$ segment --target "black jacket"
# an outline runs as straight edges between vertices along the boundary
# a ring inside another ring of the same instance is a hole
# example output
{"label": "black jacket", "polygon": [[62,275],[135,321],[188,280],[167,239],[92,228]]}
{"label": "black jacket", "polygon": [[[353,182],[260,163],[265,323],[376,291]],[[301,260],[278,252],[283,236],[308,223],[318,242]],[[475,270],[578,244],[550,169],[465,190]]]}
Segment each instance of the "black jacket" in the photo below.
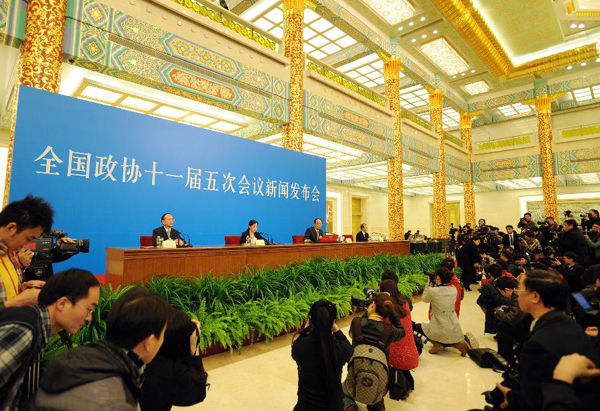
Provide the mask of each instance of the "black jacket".
{"label": "black jacket", "polygon": [[364,242],[368,241],[369,235],[367,232],[364,232],[364,234],[362,230],[356,234],[356,242]]}
{"label": "black jacket", "polygon": [[156,246],[156,240],[159,235],[163,240],[167,240],[169,239],[173,240],[182,239],[180,235],[180,232],[171,227],[170,234],[170,238],[167,237],[167,233],[165,228],[162,226],[153,230],[152,236],[153,238],[153,245]]}
{"label": "black jacket", "polygon": [[[247,230],[241,234],[240,240],[240,244],[242,245],[246,243],[248,237],[249,238],[250,237],[249,230]],[[255,232],[254,235],[255,238],[259,240],[265,240],[265,244],[267,242],[265,238],[257,232]]]}
{"label": "black jacket", "polygon": [[589,261],[589,249],[582,232],[577,229],[572,229],[567,232],[563,231],[560,235],[556,243],[562,253],[569,252],[573,252],[577,254],[579,264],[586,266]]}
{"label": "black jacket", "polygon": [[457,260],[460,265],[468,265],[472,267],[476,263],[481,263],[481,258],[478,248],[473,241],[468,241],[459,251],[457,254]]}
{"label": "black jacket", "polygon": [[[510,246],[510,241],[508,232],[503,235],[502,241],[502,245],[503,244],[505,248]],[[513,231],[512,235],[513,237],[513,247],[516,248],[518,247],[520,235]]]}
{"label": "black jacket", "polygon": [[204,370],[201,356],[193,356],[189,366],[182,359],[172,360],[159,354],[147,365],[140,401],[140,407],[142,411],[168,411],[173,406],[190,406],[202,402],[206,396],[207,375]]}
{"label": "black jacket", "polygon": [[480,295],[477,300],[477,304],[485,311],[485,327],[484,332],[494,334],[498,331],[496,329],[497,321],[494,312],[494,310],[502,305],[509,305],[509,300],[501,294],[495,285],[495,281],[486,283],[482,288]]}
{"label": "black jacket", "polygon": [[527,313],[523,312],[520,308],[518,301],[518,295],[514,292],[508,304],[508,309],[501,311],[495,311],[495,315],[497,319],[513,327],[522,326],[529,326],[532,320],[531,316]]}
{"label": "black jacket", "polygon": [[[310,227],[306,229],[304,236],[305,239],[309,239],[312,242],[320,242],[320,241],[317,237],[317,232],[315,228],[314,227]],[[318,236],[323,236],[323,231],[320,229],[318,232]]]}
{"label": "black jacket", "polygon": [[565,266],[561,272],[563,275],[568,285],[570,292],[577,292],[583,290],[583,285],[581,280],[581,276],[586,270],[578,263],[577,263],[570,267]]}
{"label": "black jacket", "polygon": [[554,369],[562,356],[577,353],[584,355],[597,363],[597,359],[591,342],[580,326],[575,323],[562,311],[551,311],[538,319],[528,339],[524,344],[519,358],[520,378],[521,389],[509,391],[508,396],[509,405],[511,410],[528,411],[538,411],[543,409],[542,383],[552,377]]}
{"label": "black jacket", "polygon": [[[299,338],[294,341],[292,345],[292,357],[297,364],[299,377],[298,388],[298,402],[293,411],[332,411],[329,402],[326,384],[325,374],[321,367],[320,358],[317,354],[319,342],[317,338],[310,334],[301,334]],[[339,387],[340,399],[342,390],[341,379],[343,365],[347,363],[353,354],[353,350],[349,342],[341,330],[334,334],[334,352],[336,368],[340,381]]]}

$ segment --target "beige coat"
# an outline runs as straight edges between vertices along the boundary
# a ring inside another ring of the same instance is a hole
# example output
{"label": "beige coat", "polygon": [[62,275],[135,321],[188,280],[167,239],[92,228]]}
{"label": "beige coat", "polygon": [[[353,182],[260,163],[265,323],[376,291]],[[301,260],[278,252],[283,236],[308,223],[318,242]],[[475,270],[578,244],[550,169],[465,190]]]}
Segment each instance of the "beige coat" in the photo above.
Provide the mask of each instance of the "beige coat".
{"label": "beige coat", "polygon": [[434,287],[427,285],[423,293],[422,298],[422,302],[430,302],[432,307],[430,322],[422,325],[423,330],[425,334],[430,340],[446,344],[453,344],[462,341],[464,337],[459,321],[454,309],[457,296],[457,291],[456,287],[449,285]]}

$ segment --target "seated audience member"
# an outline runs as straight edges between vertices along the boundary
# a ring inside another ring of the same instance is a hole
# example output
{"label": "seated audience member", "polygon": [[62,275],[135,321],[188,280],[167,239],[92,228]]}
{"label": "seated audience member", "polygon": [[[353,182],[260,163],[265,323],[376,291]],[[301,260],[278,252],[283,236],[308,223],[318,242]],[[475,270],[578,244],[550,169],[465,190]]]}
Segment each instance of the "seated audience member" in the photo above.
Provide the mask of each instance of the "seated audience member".
{"label": "seated audience member", "polygon": [[502,243],[505,248],[511,247],[514,249],[518,244],[519,235],[514,231],[514,227],[511,225],[507,225],[506,228],[506,232],[503,237]]}
{"label": "seated audience member", "polygon": [[573,252],[566,252],[563,256],[563,262],[561,266],[556,266],[559,273],[562,274],[566,281],[570,292],[577,292],[582,290],[583,286],[582,287],[581,276],[585,270],[578,262],[577,254]]}
{"label": "seated audience member", "polygon": [[204,369],[200,349],[200,325],[197,321],[193,321],[187,314],[180,310],[172,309],[165,334],[163,344],[152,362],[146,367],[140,400],[140,407],[142,411],[169,411],[174,406],[190,406],[202,402],[206,396],[208,375]]}
{"label": "seated audience member", "polygon": [[514,277],[518,278],[527,271],[529,262],[528,262],[527,258],[524,254],[518,253],[514,253],[512,256],[513,261],[515,266],[512,271],[510,269],[508,270]]}
{"label": "seated audience member", "polygon": [[[52,276],[46,283],[40,292],[38,298],[39,304],[32,307],[13,307],[0,310],[0,410],[17,409],[32,398],[37,388],[41,362],[44,354],[44,349],[51,335],[64,330],[72,334],[76,333],[86,321],[91,320],[91,314],[97,305],[100,293],[98,280],[90,272],[77,269],[71,269]],[[28,373],[28,381],[24,382],[25,373]]]}
{"label": "seated audience member", "polygon": [[314,220],[314,226],[306,229],[304,237],[305,241],[308,240],[311,242],[316,243],[320,242],[320,241],[323,236],[324,235],[322,230],[321,229],[322,225],[322,221],[319,217]]}
{"label": "seated audience member", "polygon": [[317,411],[342,410],[342,400],[343,396],[341,380],[342,368],[352,356],[353,350],[348,340],[336,324],[337,310],[335,304],[323,299],[314,303],[310,309],[308,319],[308,326],[302,330],[292,344],[292,358],[297,362],[299,379],[298,386],[298,401],[293,411]]}
{"label": "seated audience member", "polygon": [[484,333],[495,334],[496,332],[497,321],[494,312],[495,310],[503,305],[507,305],[508,301],[498,289],[496,285],[497,280],[502,277],[502,267],[498,264],[492,264],[486,268],[486,273],[490,275],[490,280],[481,289],[481,293],[477,300],[477,304],[481,307],[485,314],[485,326]]}
{"label": "seated audience member", "polygon": [[514,275],[513,272],[516,272],[516,265],[512,262],[511,257],[512,259],[512,253],[510,249],[504,249],[500,252],[499,257],[500,258],[496,260],[496,263],[500,265],[502,267],[503,271],[506,271]]}
{"label": "seated audience member", "polygon": [[559,250],[563,255],[567,252],[574,252],[578,256],[577,260],[582,266],[587,267],[589,260],[588,246],[582,233],[578,228],[576,220],[567,220],[563,222],[563,231],[559,234],[555,236],[557,245]]}
{"label": "seated audience member", "polygon": [[[385,280],[380,283],[379,291],[388,293],[394,303],[395,309],[399,316],[407,337],[395,342],[390,347],[389,366],[401,371],[408,382],[411,390],[414,390],[414,380],[411,375],[410,371],[418,367],[419,359],[419,355],[414,338],[412,338],[413,332],[411,314],[409,303],[410,299],[407,299],[399,293],[397,285],[393,280]],[[385,323],[390,323],[389,318]]]}
{"label": "seated audience member", "polygon": [[497,331],[496,336],[498,343],[498,353],[510,363],[514,362],[515,356],[515,352],[514,347],[516,343],[522,344],[527,339],[529,332],[529,327],[532,321],[531,316],[520,309],[518,301],[518,296],[515,290],[518,288],[518,283],[505,275],[496,280],[495,285],[499,292],[508,300],[507,304],[502,306],[494,311],[496,317],[498,321],[496,329]]}
{"label": "seated audience member", "polygon": [[160,237],[164,240],[174,240],[178,246],[186,244],[181,237],[180,232],[173,228],[174,222],[173,216],[169,213],[164,213],[161,218],[162,226],[154,229],[152,234],[153,240],[153,245],[156,246],[157,244],[157,238]]}
{"label": "seated audience member", "polygon": [[567,307],[568,295],[568,288],[565,281],[558,276],[549,272],[540,270],[535,270],[525,273],[519,285],[519,305],[522,311],[530,314],[534,319],[534,325],[527,340],[524,344],[519,359],[519,376],[520,388],[512,390],[500,384],[497,386],[505,398],[500,408],[512,410],[533,411],[542,410],[543,403],[542,390],[542,383],[551,378],[553,370],[562,356],[574,353],[578,353],[592,358],[596,358],[591,341],[577,324],[573,322],[564,311]]}
{"label": "seated audience member", "polygon": [[587,298],[593,296],[593,293],[600,289],[600,263],[589,267],[581,276],[581,281],[584,288],[581,293]]}
{"label": "seated audience member", "polygon": [[34,239],[38,238],[42,233],[51,229],[53,221],[53,211],[51,206],[41,198],[28,196],[25,199],[8,204],[0,213],[0,309],[11,307],[33,306],[37,304],[38,295],[44,283],[40,281],[30,281],[23,284],[23,267],[18,255],[21,250]]}
{"label": "seated audience member", "polygon": [[450,284],[452,273],[445,268],[439,268],[435,273],[435,282],[429,281],[424,290],[422,297],[422,302],[430,302],[432,305],[431,322],[417,325],[417,331],[423,331],[423,333],[431,342],[433,346],[429,351],[432,354],[436,354],[444,350],[444,344],[458,349],[463,357],[466,356],[469,346],[464,340],[464,336],[457,316],[454,310],[458,290]]}
{"label": "seated audience member", "polygon": [[481,261],[481,256],[478,247],[480,244],[481,240],[479,236],[475,236],[470,240],[457,252],[457,258],[458,264],[462,271],[461,280],[463,287],[466,291],[471,291],[470,285],[474,278],[474,271],[480,267]]}
{"label": "seated audience member", "polygon": [[[394,308],[394,303],[391,297],[383,292],[374,297],[365,314],[361,317],[355,317],[350,328],[350,335],[352,339],[352,347],[363,344],[372,345],[380,349],[385,355],[389,363],[389,352],[391,344],[404,338],[406,334],[402,325]],[[349,391],[347,387],[348,379],[343,384],[344,395],[343,402],[345,411],[358,411],[358,407],[354,399],[349,395]],[[385,409],[383,398],[379,403],[373,405],[367,408],[371,411],[381,411]],[[363,338],[357,339],[353,327],[359,327]],[[386,341],[382,341],[386,327],[389,327],[389,337]],[[389,317],[390,323],[385,322]]]}
{"label": "seated audience member", "polygon": [[248,224],[248,229],[241,234],[240,241],[241,245],[249,243],[250,244],[255,244],[257,240],[265,240],[260,233],[257,232],[259,222],[255,220],[250,220]]}
{"label": "seated audience member", "polygon": [[526,230],[523,234],[523,238],[525,242],[525,246],[521,250],[526,253],[532,254],[534,250],[539,250],[543,249],[539,241],[535,236],[534,232],[531,230]]}
{"label": "seated audience member", "polygon": [[361,225],[361,231],[359,231],[356,235],[356,241],[359,242],[364,242],[368,241],[369,237],[369,235],[367,231],[368,229],[367,224],[363,223]]}
{"label": "seated audience member", "polygon": [[543,409],[546,411],[580,411],[597,409],[597,407],[600,402],[600,391],[597,390],[589,396],[583,397],[577,394],[574,385],[576,378],[584,384],[590,384],[590,379],[597,384],[600,375],[600,371],[591,359],[579,354],[571,354],[562,357],[554,369],[552,379],[544,382],[542,386],[544,404]]}
{"label": "seated audience member", "polygon": [[594,235],[591,239],[587,232],[584,236],[586,242],[593,252],[594,260],[593,262],[596,264],[600,263],[600,222],[595,222],[592,227],[592,231]]}
{"label": "seated audience member", "polygon": [[106,322],[106,335],[104,339],[82,347],[73,348],[50,362],[44,372],[35,401],[36,409],[46,409],[72,411],[103,409],[136,411],[141,390],[145,365],[151,362],[162,345],[171,307],[164,299],[154,292],[143,288],[137,287],[128,291],[117,300],[109,312]]}

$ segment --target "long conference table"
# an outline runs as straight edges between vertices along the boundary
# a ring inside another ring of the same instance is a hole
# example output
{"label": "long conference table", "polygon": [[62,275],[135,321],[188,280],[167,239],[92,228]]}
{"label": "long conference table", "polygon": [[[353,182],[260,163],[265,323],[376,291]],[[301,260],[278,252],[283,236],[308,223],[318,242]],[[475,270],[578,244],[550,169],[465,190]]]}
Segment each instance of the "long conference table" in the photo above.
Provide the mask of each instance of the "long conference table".
{"label": "long conference table", "polygon": [[170,249],[158,248],[106,248],[106,280],[114,285],[128,285],[150,280],[153,275],[200,276],[210,274],[214,277],[222,277],[245,270],[247,266],[273,268],[296,261],[307,260],[314,256],[342,259],[354,256],[372,256],[378,253],[389,253],[405,255],[410,254],[410,243],[406,241],[387,241],[386,242],[330,243],[258,246],[248,246],[228,245]]}

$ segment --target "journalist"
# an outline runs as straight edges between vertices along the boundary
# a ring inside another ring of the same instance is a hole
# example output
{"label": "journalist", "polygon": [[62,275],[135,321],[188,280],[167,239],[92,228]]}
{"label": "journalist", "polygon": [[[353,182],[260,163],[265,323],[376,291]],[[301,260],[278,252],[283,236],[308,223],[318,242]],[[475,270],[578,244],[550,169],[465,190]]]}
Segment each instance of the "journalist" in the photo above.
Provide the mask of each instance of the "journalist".
{"label": "journalist", "polygon": [[578,228],[576,220],[571,219],[563,222],[563,230],[560,234],[555,235],[555,243],[562,254],[570,251],[576,253],[578,258],[578,261],[582,266],[587,267],[589,262],[589,249],[582,232]]}
{"label": "journalist", "polygon": [[600,222],[595,222],[592,226],[592,233],[594,234],[591,239],[588,233],[584,234],[585,241],[593,252],[594,262],[595,264],[600,263]]}
{"label": "journalist", "polygon": [[524,215],[520,220],[517,226],[517,228],[521,229],[522,231],[535,229],[536,225],[534,221],[532,221],[532,217],[531,213],[526,212]]}
{"label": "journalist", "polygon": [[581,215],[582,218],[581,225],[584,231],[587,231],[592,229],[594,223],[600,223],[600,216],[598,210],[594,209],[590,209],[587,214],[583,215]]}
{"label": "journalist", "polygon": [[496,337],[498,344],[498,353],[511,364],[515,358],[515,344],[521,344],[526,340],[529,333],[529,329],[532,319],[530,315],[522,311],[519,306],[517,293],[518,283],[509,277],[503,276],[497,280],[495,285],[498,290],[508,301],[508,303],[495,310],[494,314],[498,321]]}
{"label": "journalist", "polygon": [[508,301],[504,295],[498,290],[496,283],[497,280],[502,277],[502,267],[498,264],[493,264],[485,268],[485,272],[491,277],[481,289],[481,293],[477,300],[477,303],[481,308],[485,314],[485,324],[484,333],[496,334],[497,330],[497,320],[494,313],[496,309],[503,305],[507,305]]}
{"label": "journalist", "polygon": [[464,245],[457,253],[457,258],[458,264],[462,271],[461,280],[463,287],[466,291],[471,291],[470,285],[474,278],[474,270],[479,269],[482,260],[478,248],[480,244],[481,240],[479,236],[473,236],[473,238]]}

